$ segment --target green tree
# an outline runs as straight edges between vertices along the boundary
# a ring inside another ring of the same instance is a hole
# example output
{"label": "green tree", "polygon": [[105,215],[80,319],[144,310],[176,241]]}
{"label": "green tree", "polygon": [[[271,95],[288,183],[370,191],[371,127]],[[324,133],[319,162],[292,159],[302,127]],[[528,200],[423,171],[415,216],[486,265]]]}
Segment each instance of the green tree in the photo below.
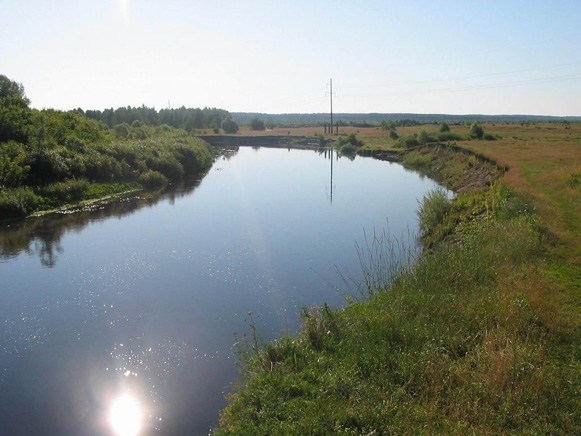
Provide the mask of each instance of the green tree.
{"label": "green tree", "polygon": [[232,134],[237,133],[239,129],[239,128],[238,124],[230,118],[228,118],[223,120],[221,126],[225,133]]}
{"label": "green tree", "polygon": [[474,138],[481,139],[484,135],[484,129],[479,123],[475,122],[471,125],[469,132],[470,136]]}
{"label": "green tree", "polygon": [[422,130],[419,135],[418,138],[419,143],[423,145],[431,141],[431,137],[430,136],[427,132],[426,130]]}
{"label": "green tree", "polygon": [[265,130],[265,125],[264,121],[259,118],[255,117],[251,119],[249,123],[249,128],[252,130]]}
{"label": "green tree", "polygon": [[450,131],[450,127],[449,126],[446,122],[442,122],[440,125],[439,132],[444,133],[444,132],[448,132]]}
{"label": "green tree", "polygon": [[389,130],[389,137],[394,140],[396,140],[400,137],[399,136],[396,131],[395,128]]}
{"label": "green tree", "polygon": [[381,126],[382,130],[390,130],[395,129],[396,125],[394,121],[392,120],[385,120],[381,122]]}
{"label": "green tree", "polygon": [[20,142],[27,142],[31,112],[29,108],[29,101],[25,95],[23,86],[20,84],[11,80],[4,75],[0,75],[0,142],[14,140]]}

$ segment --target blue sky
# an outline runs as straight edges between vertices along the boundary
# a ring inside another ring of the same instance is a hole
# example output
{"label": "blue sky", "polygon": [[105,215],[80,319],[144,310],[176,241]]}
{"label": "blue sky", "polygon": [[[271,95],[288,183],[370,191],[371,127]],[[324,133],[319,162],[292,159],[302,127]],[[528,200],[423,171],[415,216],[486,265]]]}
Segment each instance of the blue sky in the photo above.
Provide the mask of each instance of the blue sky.
{"label": "blue sky", "polygon": [[0,29],[0,73],[23,84],[34,107],[101,109],[128,105],[167,106],[215,106],[229,110],[279,113],[328,111],[326,85],[332,76],[335,94],[334,107],[337,112],[384,112],[581,115],[581,1],[308,1],[64,0],[0,0],[3,25]]}

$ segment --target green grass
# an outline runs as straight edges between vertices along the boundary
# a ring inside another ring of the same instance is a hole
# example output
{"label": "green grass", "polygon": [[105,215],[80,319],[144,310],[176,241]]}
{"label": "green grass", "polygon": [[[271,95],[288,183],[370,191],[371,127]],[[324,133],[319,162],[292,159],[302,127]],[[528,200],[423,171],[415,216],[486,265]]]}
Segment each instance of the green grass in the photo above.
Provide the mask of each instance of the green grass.
{"label": "green grass", "polygon": [[[570,261],[569,244],[559,240],[538,215],[540,200],[527,192],[513,190],[496,180],[503,170],[479,155],[441,147],[428,147],[406,153],[409,164],[429,172],[459,192],[452,203],[434,194],[425,199],[418,212],[424,223],[424,243],[431,248],[410,267],[388,261],[389,241],[373,238],[370,261],[364,263],[363,300],[351,299],[345,309],[313,308],[303,313],[303,327],[296,337],[284,337],[273,343],[263,345],[254,332],[254,340],[240,344],[241,381],[236,392],[229,396],[229,406],[223,411],[217,435],[388,434],[481,434],[558,435],[581,434],[581,333],[579,329],[579,266]],[[568,186],[570,199],[577,188]]]}
{"label": "green grass", "polygon": [[333,434],[577,434],[581,431],[580,406],[581,367],[574,347],[575,335],[567,317],[559,311],[550,290],[543,286],[538,271],[544,252],[542,235],[531,212],[524,214],[503,213],[507,205],[498,199],[498,207],[489,219],[468,221],[452,245],[440,244],[408,271],[403,270],[389,286],[370,289],[368,301],[352,303],[343,310],[320,307],[303,313],[304,327],[296,338],[286,337],[264,347],[251,342],[242,351],[243,383],[223,414],[217,435],[234,434],[272,435]]}

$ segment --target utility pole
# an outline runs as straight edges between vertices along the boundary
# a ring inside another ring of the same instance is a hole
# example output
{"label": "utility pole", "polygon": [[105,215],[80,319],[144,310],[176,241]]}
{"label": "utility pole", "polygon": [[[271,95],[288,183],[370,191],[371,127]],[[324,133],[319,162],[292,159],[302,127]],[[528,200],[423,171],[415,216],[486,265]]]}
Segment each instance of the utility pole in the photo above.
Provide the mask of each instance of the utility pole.
{"label": "utility pole", "polygon": [[332,134],[333,122],[333,99],[332,78],[330,80],[330,118],[331,132]]}

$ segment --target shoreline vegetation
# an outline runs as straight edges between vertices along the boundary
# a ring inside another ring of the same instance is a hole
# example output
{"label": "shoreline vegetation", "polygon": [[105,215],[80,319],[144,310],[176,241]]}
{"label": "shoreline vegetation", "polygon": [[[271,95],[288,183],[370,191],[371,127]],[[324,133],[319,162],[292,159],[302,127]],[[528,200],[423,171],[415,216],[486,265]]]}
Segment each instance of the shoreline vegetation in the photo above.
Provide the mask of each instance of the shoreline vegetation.
{"label": "shoreline vegetation", "polygon": [[[403,268],[397,259],[387,265],[372,255],[364,267],[366,298],[362,301],[351,300],[345,308],[315,307],[302,311],[303,327],[296,336],[285,336],[265,344],[251,322],[251,335],[237,342],[242,377],[221,416],[215,435],[392,434],[581,434],[581,374],[578,294],[573,292],[580,279],[563,274],[555,280],[555,263],[564,259],[554,232],[543,221],[536,206],[537,202],[527,191],[510,188],[503,177],[508,168],[478,150],[441,144],[396,151],[388,147],[382,151],[405,166],[427,173],[458,193],[451,201],[442,189],[427,194],[417,209],[425,253]],[[389,252],[390,241],[376,237],[366,249],[370,253]],[[392,271],[388,280],[382,276],[385,270]]]}
{"label": "shoreline vegetation", "polygon": [[[124,108],[114,111],[89,111],[90,118],[81,110],[65,112],[48,109],[40,110],[31,109],[22,86],[0,74],[0,222],[22,219],[28,216],[80,206],[90,202],[123,195],[141,190],[156,191],[186,178],[200,176],[210,168],[213,162],[213,154],[209,145],[181,127],[190,123],[196,126],[208,127],[229,119],[226,111],[214,109],[182,109],[157,111],[144,108]],[[130,125],[125,121],[137,116],[145,116],[151,125],[134,118]],[[100,117],[107,121],[119,121],[119,124],[108,126]]]}

